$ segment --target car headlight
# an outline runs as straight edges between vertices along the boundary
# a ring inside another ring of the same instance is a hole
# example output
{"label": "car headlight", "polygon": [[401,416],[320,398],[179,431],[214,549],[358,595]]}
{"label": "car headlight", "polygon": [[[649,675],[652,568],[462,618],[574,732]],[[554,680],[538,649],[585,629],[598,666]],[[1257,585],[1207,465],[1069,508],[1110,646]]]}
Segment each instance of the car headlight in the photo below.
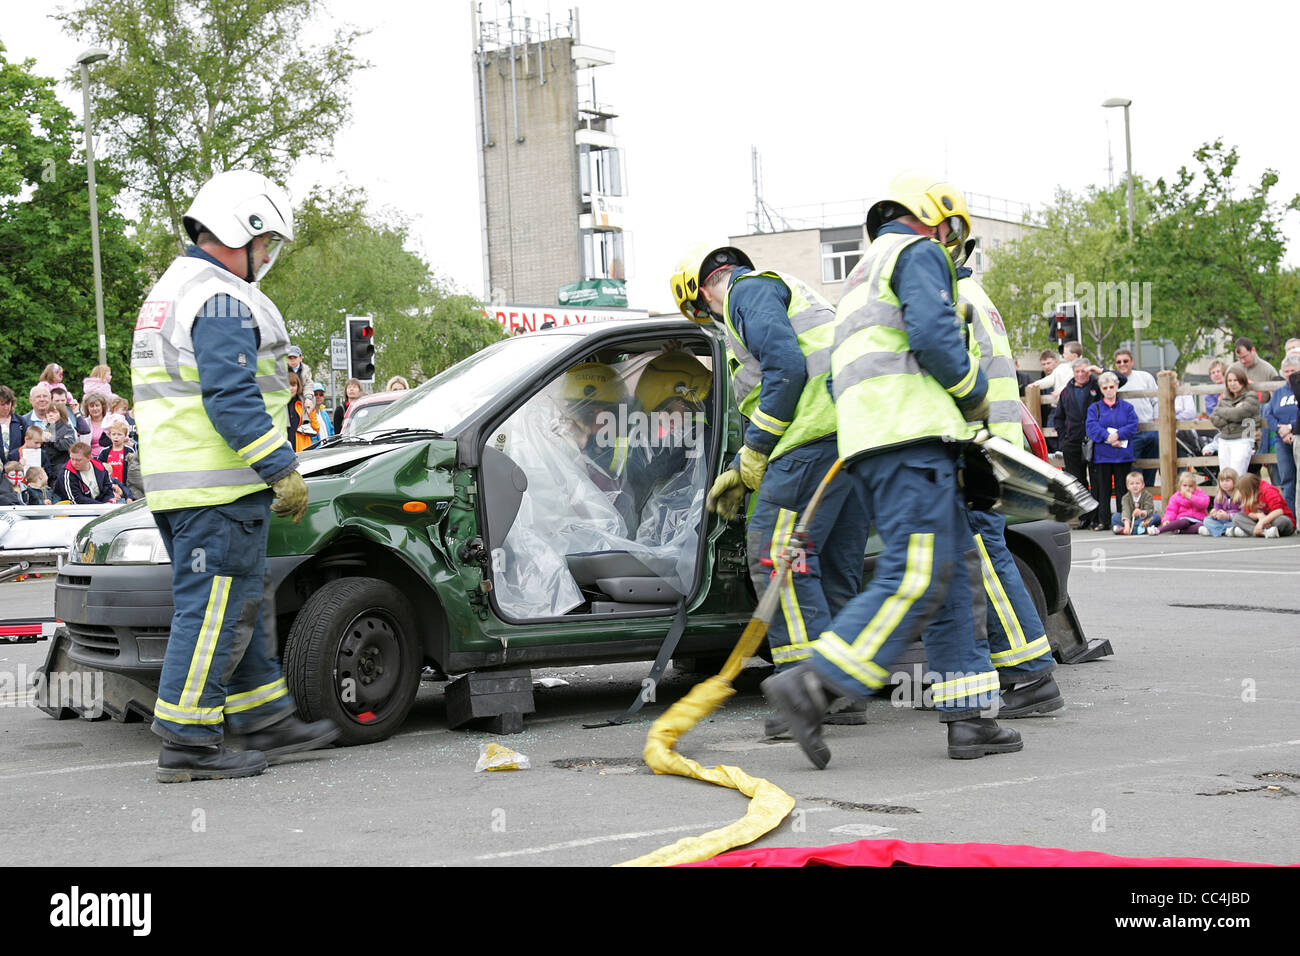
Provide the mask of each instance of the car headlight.
{"label": "car headlight", "polygon": [[160,533],[156,528],[126,530],[114,537],[108,549],[105,564],[136,564],[145,563],[164,564],[170,562]]}

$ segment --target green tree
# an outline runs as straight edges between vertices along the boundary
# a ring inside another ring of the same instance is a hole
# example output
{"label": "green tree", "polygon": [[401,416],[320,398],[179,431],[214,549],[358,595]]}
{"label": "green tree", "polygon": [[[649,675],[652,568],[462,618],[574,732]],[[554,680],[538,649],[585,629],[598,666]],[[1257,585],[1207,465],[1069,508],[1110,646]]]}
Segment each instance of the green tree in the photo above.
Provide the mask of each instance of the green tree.
{"label": "green tree", "polygon": [[[1142,307],[1140,283],[1137,297],[1131,295],[1137,276],[1127,239],[1127,212],[1125,186],[1104,190],[1091,187],[1080,195],[1059,189],[1053,204],[1033,217],[1026,235],[989,252],[991,266],[983,284],[1003,315],[1014,344],[1018,349],[1040,349],[1055,346],[1046,318],[1058,302],[1077,300],[1080,306],[1080,338],[1089,357],[1104,357],[1131,335],[1131,321]],[[1144,220],[1147,207],[1144,184],[1136,183],[1138,222]]]}
{"label": "green tree", "polygon": [[304,356],[322,382],[328,377],[330,336],[342,334],[344,315],[372,315],[375,327],[377,383],[398,374],[420,381],[502,337],[498,324],[482,315],[478,301],[449,291],[419,256],[407,249],[408,225],[398,217],[370,214],[362,189],[349,187],[313,192],[297,212],[296,237],[260,286],[282,311],[295,343],[303,349]]}
{"label": "green tree", "polygon": [[1153,220],[1138,241],[1137,268],[1150,275],[1154,284],[1153,326],[1174,340],[1186,360],[1204,355],[1213,347],[1213,331],[1222,329],[1230,338],[1248,336],[1263,354],[1276,356],[1293,329],[1300,307],[1300,288],[1295,271],[1281,268],[1286,249],[1282,222],[1287,213],[1300,208],[1300,195],[1279,201],[1271,196],[1279,175],[1269,168],[1242,195],[1235,181],[1239,159],[1237,150],[1217,141],[1200,146],[1193,154],[1199,169],[1180,168],[1175,178],[1157,180],[1152,196]]}
{"label": "green tree", "polygon": [[368,66],[352,52],[360,32],[340,28],[329,43],[313,47],[303,40],[304,28],[324,13],[322,0],[85,0],[59,16],[69,34],[110,50],[110,58],[93,69],[94,94],[109,153],[141,196],[146,210],[167,225],[177,246],[184,247],[181,217],[196,188],[216,173],[233,168],[254,169],[282,182],[300,157],[329,155],[337,129],[348,121],[352,74]]}
{"label": "green tree", "polygon": [[[56,80],[32,74],[33,61],[9,63],[0,44],[0,316],[0,369],[5,369],[3,381],[18,393],[20,412],[26,409],[26,392],[48,362],[58,362],[68,370],[66,380],[75,392],[98,358],[87,181],[77,120],[55,97]],[[115,206],[120,182],[111,165],[97,166],[97,190],[108,362],[116,371],[114,385],[125,387],[132,332],[141,303],[143,282],[136,245],[126,237],[127,224]]]}

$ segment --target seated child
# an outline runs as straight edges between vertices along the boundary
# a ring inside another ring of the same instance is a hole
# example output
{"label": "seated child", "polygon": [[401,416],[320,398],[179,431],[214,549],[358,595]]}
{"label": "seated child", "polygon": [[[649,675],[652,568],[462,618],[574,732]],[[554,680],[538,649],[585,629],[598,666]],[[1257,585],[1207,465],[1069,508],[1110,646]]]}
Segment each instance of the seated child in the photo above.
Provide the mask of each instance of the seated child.
{"label": "seated child", "polygon": [[1141,535],[1159,525],[1161,517],[1155,509],[1153,497],[1147,488],[1141,471],[1133,470],[1126,477],[1126,486],[1128,493],[1122,497],[1121,512],[1112,515],[1112,529],[1114,533],[1125,535]]}
{"label": "seated child", "polygon": [[27,488],[24,494],[24,500],[26,505],[55,505],[58,500],[49,486],[48,477],[43,468],[37,467],[27,469],[25,477]]}
{"label": "seated child", "polygon": [[1233,534],[1233,515],[1241,513],[1241,506],[1234,497],[1238,475],[1234,469],[1225,467],[1219,470],[1218,479],[1218,491],[1211,505],[1207,516],[1198,533],[1202,535],[1218,537]]}
{"label": "seated child", "polygon": [[1165,533],[1196,534],[1205,518],[1210,501],[1209,496],[1197,488],[1197,479],[1194,473],[1187,471],[1180,476],[1177,492],[1171,495],[1164,513],[1164,520],[1159,527],[1152,527],[1148,533],[1154,535]]}
{"label": "seated child", "polygon": [[25,481],[24,483],[21,463],[15,462],[7,462],[4,467],[4,475],[0,479],[0,506],[9,506],[20,505],[24,503]]}
{"label": "seated child", "polygon": [[1249,473],[1239,477],[1235,496],[1241,507],[1241,513],[1233,516],[1233,535],[1244,537],[1251,536],[1272,538],[1289,536],[1295,532],[1295,515],[1276,487]]}
{"label": "seated child", "polygon": [[118,498],[125,501],[132,501],[134,496],[128,489],[126,478],[127,456],[131,450],[128,445],[129,428],[124,418],[114,415],[105,420],[104,432],[110,437],[110,446],[99,450],[95,458],[103,464],[108,472],[115,487]]}

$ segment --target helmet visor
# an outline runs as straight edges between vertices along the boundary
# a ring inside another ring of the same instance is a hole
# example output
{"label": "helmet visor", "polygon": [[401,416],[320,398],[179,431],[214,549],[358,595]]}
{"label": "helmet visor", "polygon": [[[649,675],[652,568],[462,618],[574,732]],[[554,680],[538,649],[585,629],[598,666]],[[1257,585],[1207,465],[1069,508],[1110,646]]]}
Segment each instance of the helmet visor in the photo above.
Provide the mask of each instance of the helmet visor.
{"label": "helmet visor", "polygon": [[253,281],[259,281],[270,271],[286,241],[284,237],[276,233],[267,233],[257,238],[263,239],[266,259],[256,270]]}
{"label": "helmet visor", "polygon": [[943,244],[950,249],[962,247],[969,235],[969,229],[966,219],[960,216],[949,216],[945,220],[949,228],[949,235]]}

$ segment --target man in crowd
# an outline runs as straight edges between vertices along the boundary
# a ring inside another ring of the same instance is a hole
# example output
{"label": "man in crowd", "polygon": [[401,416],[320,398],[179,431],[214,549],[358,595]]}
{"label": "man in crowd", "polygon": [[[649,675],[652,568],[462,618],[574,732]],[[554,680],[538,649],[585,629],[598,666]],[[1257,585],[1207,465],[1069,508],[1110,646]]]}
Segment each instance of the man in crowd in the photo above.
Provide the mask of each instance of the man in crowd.
{"label": "man in crowd", "polygon": [[[1274,381],[1280,378],[1278,371],[1269,363],[1258,356],[1256,348],[1250,338],[1240,337],[1234,341],[1234,351],[1238,361],[1246,370],[1248,383],[1258,383]],[[1261,454],[1269,452],[1273,447],[1275,432],[1266,425],[1259,436],[1256,451]],[[1249,467],[1250,472],[1257,475],[1261,473],[1261,465],[1253,462]],[[1257,392],[1262,407],[1267,401],[1267,395]]]}
{"label": "man in crowd", "polygon": [[[1056,429],[1064,459],[1064,470],[1085,484],[1091,486],[1088,477],[1090,469],[1089,462],[1084,456],[1085,424],[1088,407],[1102,398],[1095,369],[1086,359],[1081,357],[1072,362],[1073,379],[1058,394],[1058,401],[1052,416],[1052,425]],[[1105,531],[1111,530],[1099,524],[1097,511],[1081,516],[1077,530],[1095,529]],[[1126,383],[1126,375],[1116,372],[1120,386]]]}
{"label": "man in crowd", "polygon": [[1263,382],[1274,381],[1279,378],[1277,370],[1269,363],[1258,356],[1256,348],[1250,338],[1240,337],[1235,340],[1234,349],[1238,362],[1246,369],[1249,382]]}
{"label": "man in crowd", "polygon": [[[163,739],[156,775],[160,783],[257,775],[277,756],[327,745],[340,733],[330,720],[305,723],[297,718],[275,651],[274,612],[264,594],[267,535],[272,513],[299,519],[308,509],[308,491],[287,438],[288,372],[283,361],[289,338],[279,311],[255,284],[272,266],[283,242],[293,238],[293,217],[288,194],[265,177],[245,170],[220,173],[202,186],[182,220],[193,245],[166,270],[139,312],[132,352],[132,375],[145,494],[172,564],[174,612],[151,729]],[[224,727],[244,735],[248,750],[236,751],[225,747]]]}
{"label": "man in crowd", "polygon": [[[1294,452],[1297,417],[1297,398],[1290,385],[1286,384],[1274,391],[1264,410],[1265,421],[1278,437],[1276,444],[1277,463],[1271,470],[1271,478],[1289,504],[1296,499],[1297,473]],[[1300,351],[1288,353],[1282,361],[1281,377],[1288,380],[1300,370]]]}
{"label": "man in crowd", "polygon": [[56,478],[57,497],[79,504],[101,504],[114,503],[119,500],[118,491],[105,467],[91,456],[90,446],[84,442],[77,442],[70,449],[67,464]]}
{"label": "man in crowd", "polygon": [[47,419],[47,415],[52,403],[51,391],[49,385],[43,382],[39,382],[29,390],[30,411],[23,417],[24,427],[36,426],[47,432],[51,432]]}

